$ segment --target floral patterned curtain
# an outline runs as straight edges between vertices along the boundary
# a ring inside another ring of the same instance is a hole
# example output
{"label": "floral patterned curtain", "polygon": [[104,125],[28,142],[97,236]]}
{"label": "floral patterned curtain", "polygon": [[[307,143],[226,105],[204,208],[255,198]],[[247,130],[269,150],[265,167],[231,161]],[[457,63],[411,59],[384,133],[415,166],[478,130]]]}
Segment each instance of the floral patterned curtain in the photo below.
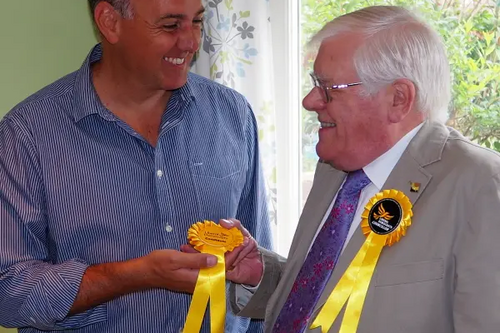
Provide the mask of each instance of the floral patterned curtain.
{"label": "floral patterned curtain", "polygon": [[269,0],[207,0],[205,4],[206,9],[203,38],[201,49],[193,66],[192,71],[236,90],[245,96],[251,104],[257,120],[259,128],[260,152],[266,181],[271,221],[274,228],[276,221],[276,159],[275,120],[273,78],[273,64],[269,7]]}
{"label": "floral patterned curtain", "polygon": [[[269,7],[269,0],[204,0],[206,9],[202,45],[192,68],[193,72],[235,89],[247,98],[252,107],[258,123],[260,154],[264,172],[269,202],[269,209],[272,231],[276,233],[276,155],[275,122],[273,78],[273,64]],[[244,332],[259,333],[263,331],[261,322],[249,322],[247,318],[236,317],[228,311],[227,316],[234,319],[226,321],[225,333],[240,333]]]}

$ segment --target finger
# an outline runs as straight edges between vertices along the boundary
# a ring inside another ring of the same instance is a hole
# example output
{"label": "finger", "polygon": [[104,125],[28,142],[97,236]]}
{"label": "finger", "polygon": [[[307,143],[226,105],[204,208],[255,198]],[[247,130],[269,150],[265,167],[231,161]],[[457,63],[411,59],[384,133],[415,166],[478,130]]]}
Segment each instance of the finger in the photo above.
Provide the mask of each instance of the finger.
{"label": "finger", "polygon": [[248,245],[243,248],[239,253],[233,264],[233,266],[234,266],[238,265],[241,261],[247,257],[253,252],[258,252],[257,247],[256,241],[252,239],[248,239]]}
{"label": "finger", "polygon": [[230,229],[234,227],[237,227],[234,222],[230,219],[220,219],[219,222],[220,225],[227,229]]}
{"label": "finger", "polygon": [[180,250],[185,253],[200,253],[190,245],[186,244],[182,245],[181,244]]}
{"label": "finger", "polygon": [[239,277],[239,272],[235,270],[230,270],[226,271],[226,279],[230,281],[235,283],[239,283],[238,279]]}
{"label": "finger", "polygon": [[241,252],[242,251],[248,246],[249,242],[249,238],[247,237],[245,237],[242,245],[237,247],[232,251],[226,254],[226,267],[228,267],[230,268],[236,264],[234,262]]}
{"label": "finger", "polygon": [[188,268],[197,269],[211,267],[215,266],[217,263],[217,257],[213,255],[201,253],[189,253],[177,252],[170,258],[171,262],[175,267],[180,268]]}
{"label": "finger", "polygon": [[223,219],[219,220],[219,224],[226,228],[226,229],[230,229],[234,227],[238,228],[242,233],[244,237],[251,237],[251,236],[247,229],[243,227],[243,226],[239,220],[232,218],[228,219]]}
{"label": "finger", "polygon": [[198,276],[199,272],[198,270],[181,268],[181,269],[177,270],[178,275],[176,281],[179,285],[179,291],[191,293],[194,291]]}
{"label": "finger", "polygon": [[239,254],[239,253],[245,248],[241,246],[234,249],[234,250],[226,254],[225,258],[226,268],[227,269],[232,268],[234,265],[235,260],[237,259]]}

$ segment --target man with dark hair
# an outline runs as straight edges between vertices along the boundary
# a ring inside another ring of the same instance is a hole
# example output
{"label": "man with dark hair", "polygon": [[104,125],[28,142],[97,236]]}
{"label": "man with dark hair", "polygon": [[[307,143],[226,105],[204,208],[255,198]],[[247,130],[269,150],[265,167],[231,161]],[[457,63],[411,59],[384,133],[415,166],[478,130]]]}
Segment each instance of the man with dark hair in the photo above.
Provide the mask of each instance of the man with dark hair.
{"label": "man with dark hair", "polygon": [[[188,227],[200,220],[217,220],[227,216],[239,219],[264,246],[271,246],[265,195],[258,155],[258,142],[255,118],[246,99],[235,91],[188,72],[189,65],[199,46],[204,9],[200,0],[88,0],[102,40],[90,53],[80,69],[36,93],[10,111],[0,123],[0,325],[19,328],[24,333],[47,331],[96,332],[179,332],[184,324],[199,268],[215,265],[215,257],[204,254],[190,254],[177,251],[186,241]],[[260,323],[230,316],[226,332],[260,331]],[[208,317],[202,326],[202,332],[209,332]]]}

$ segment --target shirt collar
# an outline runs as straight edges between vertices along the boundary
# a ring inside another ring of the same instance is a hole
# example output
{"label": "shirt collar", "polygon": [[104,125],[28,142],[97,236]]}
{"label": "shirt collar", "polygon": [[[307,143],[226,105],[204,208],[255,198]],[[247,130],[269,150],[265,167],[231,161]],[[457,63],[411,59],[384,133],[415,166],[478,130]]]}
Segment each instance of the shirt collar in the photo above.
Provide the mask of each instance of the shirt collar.
{"label": "shirt collar", "polygon": [[[89,115],[98,114],[108,121],[115,121],[116,117],[102,104],[99,98],[92,82],[92,75],[91,68],[92,64],[98,61],[102,58],[102,49],[101,44],[97,44],[90,52],[79,70],[77,71],[74,86],[73,110],[72,110],[74,121],[77,122]],[[182,101],[187,102],[195,99],[194,88],[192,83],[191,74],[189,74],[186,84],[173,92],[172,99],[174,96],[182,99]]]}
{"label": "shirt collar", "polygon": [[377,187],[379,191],[383,188],[383,186],[386,181],[412,139],[413,139],[424,123],[422,123],[410,131],[402,138],[390,149],[382,155],[366,166],[363,169],[365,173],[373,184]]}

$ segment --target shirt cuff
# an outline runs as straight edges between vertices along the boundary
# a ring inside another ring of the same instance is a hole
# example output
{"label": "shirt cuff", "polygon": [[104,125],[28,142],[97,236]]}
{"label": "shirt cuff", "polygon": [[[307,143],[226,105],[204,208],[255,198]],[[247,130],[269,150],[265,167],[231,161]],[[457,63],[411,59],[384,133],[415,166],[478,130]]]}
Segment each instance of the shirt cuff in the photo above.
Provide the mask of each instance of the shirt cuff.
{"label": "shirt cuff", "polygon": [[247,290],[253,293],[258,289],[261,283],[262,279],[262,277],[260,282],[259,280],[259,282],[256,286],[252,286],[244,284],[241,284],[242,287]]}

